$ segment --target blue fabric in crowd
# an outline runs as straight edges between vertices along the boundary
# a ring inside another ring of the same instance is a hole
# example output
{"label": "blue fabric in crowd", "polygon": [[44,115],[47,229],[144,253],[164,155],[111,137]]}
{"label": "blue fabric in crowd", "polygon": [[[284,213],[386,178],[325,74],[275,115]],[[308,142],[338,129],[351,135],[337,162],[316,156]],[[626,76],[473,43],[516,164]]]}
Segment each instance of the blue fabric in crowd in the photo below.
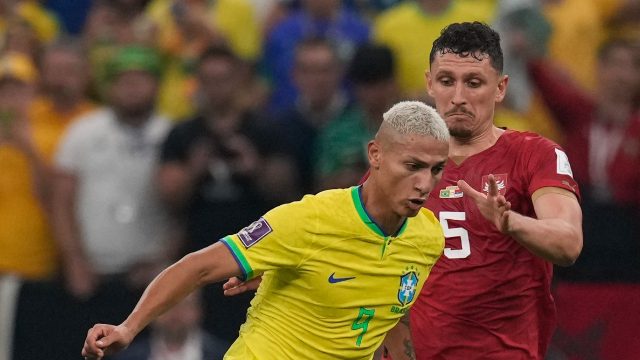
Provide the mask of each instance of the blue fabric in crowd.
{"label": "blue fabric in crowd", "polygon": [[291,80],[291,71],[293,67],[294,53],[297,44],[308,38],[325,38],[329,40],[335,45],[339,55],[343,61],[349,61],[357,46],[368,41],[370,34],[369,25],[355,13],[348,10],[342,10],[338,16],[332,21],[318,21],[311,18],[307,13],[300,11],[294,13],[272,30],[267,39],[264,56],[264,67],[273,83],[274,91],[270,104],[273,111],[280,111],[289,108],[294,104],[297,94]]}
{"label": "blue fabric in crowd", "polygon": [[88,14],[92,4],[92,0],[75,0],[71,1],[67,0],[47,0],[44,5],[51,11],[55,13],[61,25],[66,32],[72,35],[78,35],[82,32]]}

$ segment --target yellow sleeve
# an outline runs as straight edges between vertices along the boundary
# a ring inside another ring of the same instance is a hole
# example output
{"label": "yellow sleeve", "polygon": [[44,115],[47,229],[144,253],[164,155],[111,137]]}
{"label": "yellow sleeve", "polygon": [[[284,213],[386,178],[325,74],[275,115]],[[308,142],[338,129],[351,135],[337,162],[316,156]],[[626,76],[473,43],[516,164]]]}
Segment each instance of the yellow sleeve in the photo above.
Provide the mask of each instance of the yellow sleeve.
{"label": "yellow sleeve", "polygon": [[262,217],[233,235],[227,236],[221,240],[230,250],[242,270],[244,279],[250,279],[270,270],[281,268],[296,268],[308,254],[308,250],[313,243],[316,223],[315,208],[311,197],[306,197],[300,201],[282,205],[270,211]]}

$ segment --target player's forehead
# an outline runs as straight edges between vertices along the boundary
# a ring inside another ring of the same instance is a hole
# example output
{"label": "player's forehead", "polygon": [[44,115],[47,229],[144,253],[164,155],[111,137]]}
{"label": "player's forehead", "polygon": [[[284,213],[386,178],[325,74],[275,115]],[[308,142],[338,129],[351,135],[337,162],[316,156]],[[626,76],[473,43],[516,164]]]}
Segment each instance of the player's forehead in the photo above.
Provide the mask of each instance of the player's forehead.
{"label": "player's forehead", "polygon": [[395,153],[402,158],[409,158],[429,163],[442,161],[442,160],[447,158],[449,146],[449,141],[439,140],[430,135],[410,133],[408,134],[398,134],[393,147]]}
{"label": "player's forehead", "polygon": [[489,55],[482,53],[469,54],[465,56],[453,53],[442,53],[440,52],[435,54],[430,70],[432,74],[453,74],[457,75],[475,72],[497,74],[497,70],[493,68]]}

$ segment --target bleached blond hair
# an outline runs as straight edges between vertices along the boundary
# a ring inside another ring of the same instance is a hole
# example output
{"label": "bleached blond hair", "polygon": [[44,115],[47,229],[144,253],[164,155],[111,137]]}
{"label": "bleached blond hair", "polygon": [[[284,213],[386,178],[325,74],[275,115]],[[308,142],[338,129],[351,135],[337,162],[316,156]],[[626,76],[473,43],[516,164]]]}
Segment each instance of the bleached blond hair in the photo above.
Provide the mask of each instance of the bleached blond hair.
{"label": "bleached blond hair", "polygon": [[386,126],[394,130],[402,135],[414,134],[418,135],[429,136],[441,141],[449,141],[449,131],[444,121],[434,108],[419,101],[404,101],[396,104],[383,114],[383,121],[380,129]]}

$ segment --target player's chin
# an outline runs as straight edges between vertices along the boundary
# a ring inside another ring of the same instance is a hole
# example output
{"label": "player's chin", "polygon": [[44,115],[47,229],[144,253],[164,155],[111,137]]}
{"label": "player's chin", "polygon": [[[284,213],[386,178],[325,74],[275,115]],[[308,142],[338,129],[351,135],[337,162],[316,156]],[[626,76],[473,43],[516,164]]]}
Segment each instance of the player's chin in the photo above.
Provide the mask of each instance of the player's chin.
{"label": "player's chin", "polygon": [[470,139],[473,135],[473,131],[464,124],[460,123],[453,123],[451,124],[447,123],[450,135],[456,138],[461,139]]}
{"label": "player's chin", "polygon": [[421,205],[417,207],[415,203],[410,202],[403,208],[404,212],[402,215],[405,217],[416,217],[422,207]]}

